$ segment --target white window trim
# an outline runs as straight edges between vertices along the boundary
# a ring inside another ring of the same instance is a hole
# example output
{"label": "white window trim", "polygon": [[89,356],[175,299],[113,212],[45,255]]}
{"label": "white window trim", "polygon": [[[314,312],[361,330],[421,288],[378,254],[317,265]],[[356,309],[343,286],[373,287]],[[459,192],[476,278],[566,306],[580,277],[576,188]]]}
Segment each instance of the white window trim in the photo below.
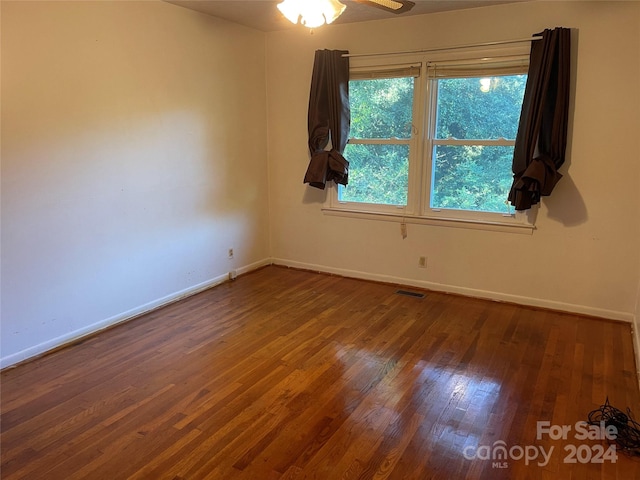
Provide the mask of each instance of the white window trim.
{"label": "white window trim", "polygon": [[[430,102],[426,100],[431,95],[427,70],[428,63],[436,61],[467,60],[469,52],[450,52],[425,55],[403,54],[386,59],[366,58],[351,59],[351,69],[356,72],[374,69],[397,68],[399,64],[408,67],[421,64],[422,74],[416,80],[414,91],[414,134],[409,141],[412,145],[409,152],[418,158],[409,157],[409,186],[406,206],[371,204],[356,202],[344,202],[338,200],[338,186],[332,183],[328,188],[328,194],[322,210],[324,214],[359,219],[396,222],[402,224],[417,224],[527,234],[531,235],[535,229],[538,205],[533,206],[530,210],[502,214],[491,212],[482,212],[429,208],[428,190],[420,187],[425,182],[431,183],[431,170],[429,162],[425,160],[426,150],[432,147],[428,132],[430,120],[429,112]],[[474,50],[472,57],[479,58],[492,56],[521,55],[528,52],[528,46],[481,50]],[[496,146],[505,143],[504,138],[486,142]],[[438,140],[438,143],[445,142],[457,143],[459,140]],[[357,139],[352,143],[360,143]]]}
{"label": "white window trim", "polygon": [[413,215],[402,213],[403,207],[395,207],[397,211],[374,211],[358,209],[349,205],[357,205],[353,203],[340,208],[326,207],[322,208],[323,213],[328,215],[360,219],[385,221],[408,224],[430,225],[435,226],[461,228],[531,235],[536,228],[535,224],[530,219],[536,216],[537,208],[533,208],[524,212],[517,212],[513,217],[513,221],[504,221],[469,219],[441,216]]}

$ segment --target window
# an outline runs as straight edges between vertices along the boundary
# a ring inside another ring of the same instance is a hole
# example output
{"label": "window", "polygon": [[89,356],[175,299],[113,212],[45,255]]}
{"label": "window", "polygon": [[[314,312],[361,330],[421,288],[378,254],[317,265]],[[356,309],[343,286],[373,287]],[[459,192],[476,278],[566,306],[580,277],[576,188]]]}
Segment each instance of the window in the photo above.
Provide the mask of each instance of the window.
{"label": "window", "polygon": [[349,87],[350,91],[351,121],[350,139],[345,151],[345,158],[350,159],[350,175],[348,187],[340,186],[338,194],[340,201],[394,206],[407,204],[409,169],[409,160],[412,150],[414,117],[414,89],[415,79],[419,73],[419,68],[407,68],[371,71],[360,74],[352,74]]}
{"label": "window", "polygon": [[511,163],[526,81],[527,55],[512,55],[476,60],[435,61],[425,58],[418,62],[401,65],[375,65],[352,68],[350,84],[351,126],[350,138],[344,154],[350,163],[348,186],[336,188],[328,210],[336,210],[396,215],[403,218],[434,219],[477,223],[526,224],[527,220],[507,203],[507,198],[512,180]]}

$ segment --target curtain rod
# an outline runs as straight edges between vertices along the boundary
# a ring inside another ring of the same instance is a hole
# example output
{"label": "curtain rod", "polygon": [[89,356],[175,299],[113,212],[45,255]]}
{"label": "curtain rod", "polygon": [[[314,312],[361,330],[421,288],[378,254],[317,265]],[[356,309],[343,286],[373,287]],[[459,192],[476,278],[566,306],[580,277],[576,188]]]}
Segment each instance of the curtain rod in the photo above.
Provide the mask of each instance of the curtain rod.
{"label": "curtain rod", "polygon": [[389,55],[410,54],[414,54],[444,51],[478,47],[483,47],[519,43],[528,42],[544,38],[541,36],[533,36],[528,38],[499,41],[471,44],[459,45],[447,47],[440,47],[436,48],[396,52],[374,53],[352,54],[343,54],[342,57],[356,57],[379,56]]}

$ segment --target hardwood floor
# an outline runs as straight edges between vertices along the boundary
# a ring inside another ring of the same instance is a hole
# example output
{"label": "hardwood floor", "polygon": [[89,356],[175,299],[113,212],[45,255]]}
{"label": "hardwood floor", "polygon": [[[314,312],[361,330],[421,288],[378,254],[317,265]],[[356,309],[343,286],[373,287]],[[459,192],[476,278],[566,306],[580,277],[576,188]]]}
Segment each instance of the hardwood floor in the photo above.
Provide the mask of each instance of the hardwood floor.
{"label": "hardwood floor", "polygon": [[[613,406],[640,414],[640,403],[629,324],[613,322],[430,292],[423,299],[397,295],[393,286],[276,267],[268,267],[102,333],[73,346],[1,373],[2,479],[272,479],[629,479],[640,478],[640,460],[618,452],[616,463],[564,463],[572,445],[579,447],[582,460],[591,457],[605,441],[575,439],[575,424],[608,398]],[[571,426],[567,439],[536,438],[538,421]],[[498,445],[507,446],[506,460],[483,460],[487,454],[499,452]],[[518,455],[535,450],[539,457],[530,461]],[[545,465],[539,449],[553,450]]]}

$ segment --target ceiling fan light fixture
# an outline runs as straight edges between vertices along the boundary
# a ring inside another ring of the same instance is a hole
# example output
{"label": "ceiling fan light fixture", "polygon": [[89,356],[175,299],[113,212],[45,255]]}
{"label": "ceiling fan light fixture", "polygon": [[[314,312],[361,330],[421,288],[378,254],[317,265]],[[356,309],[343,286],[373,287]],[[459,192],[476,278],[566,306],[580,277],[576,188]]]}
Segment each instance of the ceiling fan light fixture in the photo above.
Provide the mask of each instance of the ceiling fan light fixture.
{"label": "ceiling fan light fixture", "polygon": [[276,6],[284,16],[290,21],[295,24],[300,23],[309,28],[315,28],[326,24],[330,24],[342,14],[346,6],[337,0],[284,0]]}

